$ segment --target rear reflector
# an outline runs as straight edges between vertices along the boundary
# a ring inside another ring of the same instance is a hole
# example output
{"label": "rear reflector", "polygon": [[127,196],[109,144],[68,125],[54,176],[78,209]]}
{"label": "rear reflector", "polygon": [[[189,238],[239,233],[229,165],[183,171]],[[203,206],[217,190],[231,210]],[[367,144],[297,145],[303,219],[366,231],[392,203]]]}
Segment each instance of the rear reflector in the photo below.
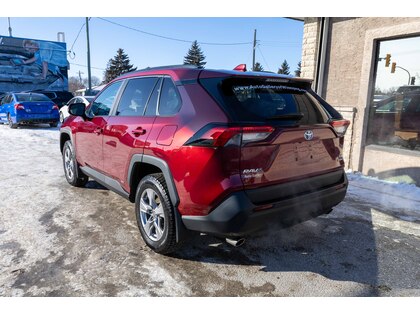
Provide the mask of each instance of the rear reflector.
{"label": "rear reflector", "polygon": [[349,125],[350,125],[350,121],[346,120],[332,120],[331,122],[330,120],[330,125],[333,127],[339,137],[344,136]]}
{"label": "rear reflector", "polygon": [[14,106],[16,110],[23,110],[26,108],[21,104],[15,104],[15,106]]}
{"label": "rear reflector", "polygon": [[59,110],[59,109],[58,105],[54,104],[52,107],[52,110],[57,109],[55,110]]}

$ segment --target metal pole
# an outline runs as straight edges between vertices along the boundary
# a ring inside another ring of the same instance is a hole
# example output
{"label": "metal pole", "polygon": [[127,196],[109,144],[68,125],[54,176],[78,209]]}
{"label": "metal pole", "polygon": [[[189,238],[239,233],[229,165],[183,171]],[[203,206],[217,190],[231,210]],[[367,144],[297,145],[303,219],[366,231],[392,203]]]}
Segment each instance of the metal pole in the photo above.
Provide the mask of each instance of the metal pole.
{"label": "metal pole", "polygon": [[91,82],[91,74],[90,55],[90,50],[89,31],[89,23],[88,25],[89,19],[90,18],[86,17],[86,25],[87,43],[87,57],[88,75],[88,89],[87,94],[89,95],[91,91],[92,87]]}
{"label": "metal pole", "polygon": [[8,28],[10,38],[11,36],[12,38],[12,30],[10,22],[10,17],[8,17],[8,23],[9,27]]}
{"label": "metal pole", "polygon": [[399,66],[396,66],[396,68],[399,68],[407,72],[409,77],[408,81],[408,85],[410,85],[411,76],[409,71],[406,69]]}
{"label": "metal pole", "polygon": [[256,70],[255,69],[255,58],[256,42],[256,34],[257,30],[255,28],[254,30],[254,34],[253,49],[253,56],[252,67],[252,71]]}

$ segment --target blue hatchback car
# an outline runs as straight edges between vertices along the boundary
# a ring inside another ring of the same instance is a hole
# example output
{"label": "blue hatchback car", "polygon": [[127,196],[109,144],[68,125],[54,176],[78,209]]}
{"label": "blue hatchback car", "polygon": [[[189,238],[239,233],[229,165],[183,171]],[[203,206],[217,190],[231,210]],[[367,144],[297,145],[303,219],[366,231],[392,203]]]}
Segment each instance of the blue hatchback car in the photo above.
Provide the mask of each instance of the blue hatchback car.
{"label": "blue hatchback car", "polygon": [[2,98],[0,104],[0,123],[7,123],[12,128],[16,128],[21,124],[31,124],[46,123],[53,127],[57,127],[59,120],[59,107],[45,95],[34,93],[25,93],[6,93]]}

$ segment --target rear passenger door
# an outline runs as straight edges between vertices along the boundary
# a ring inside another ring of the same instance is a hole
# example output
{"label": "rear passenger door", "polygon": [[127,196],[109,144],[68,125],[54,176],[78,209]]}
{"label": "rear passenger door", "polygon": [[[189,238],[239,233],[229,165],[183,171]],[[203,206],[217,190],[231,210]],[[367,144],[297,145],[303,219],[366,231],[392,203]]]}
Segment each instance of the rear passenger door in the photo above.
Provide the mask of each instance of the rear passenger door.
{"label": "rear passenger door", "polygon": [[123,188],[128,191],[127,174],[130,161],[133,154],[142,154],[153,125],[155,118],[156,105],[159,92],[160,80],[162,80],[157,77],[130,78],[126,83],[119,101],[108,120],[104,129],[103,150],[105,174],[110,177],[120,182]]}

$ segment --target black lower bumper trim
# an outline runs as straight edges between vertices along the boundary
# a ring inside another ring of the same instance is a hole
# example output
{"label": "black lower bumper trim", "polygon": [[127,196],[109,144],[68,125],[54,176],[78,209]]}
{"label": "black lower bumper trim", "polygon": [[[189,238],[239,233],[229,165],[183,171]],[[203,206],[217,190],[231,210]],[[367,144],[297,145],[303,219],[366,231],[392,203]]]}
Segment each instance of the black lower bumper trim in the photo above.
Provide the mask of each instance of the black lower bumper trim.
{"label": "black lower bumper trim", "polygon": [[268,209],[260,210],[261,206],[252,203],[245,191],[235,192],[222,202],[219,206],[206,216],[182,216],[182,220],[186,228],[192,230],[227,237],[235,237],[248,235],[256,231],[275,224],[285,227],[299,223],[330,212],[334,206],[341,202],[344,198],[347,190],[347,180],[344,174],[344,181],[337,185],[321,190],[296,197],[293,197],[265,205]]}

